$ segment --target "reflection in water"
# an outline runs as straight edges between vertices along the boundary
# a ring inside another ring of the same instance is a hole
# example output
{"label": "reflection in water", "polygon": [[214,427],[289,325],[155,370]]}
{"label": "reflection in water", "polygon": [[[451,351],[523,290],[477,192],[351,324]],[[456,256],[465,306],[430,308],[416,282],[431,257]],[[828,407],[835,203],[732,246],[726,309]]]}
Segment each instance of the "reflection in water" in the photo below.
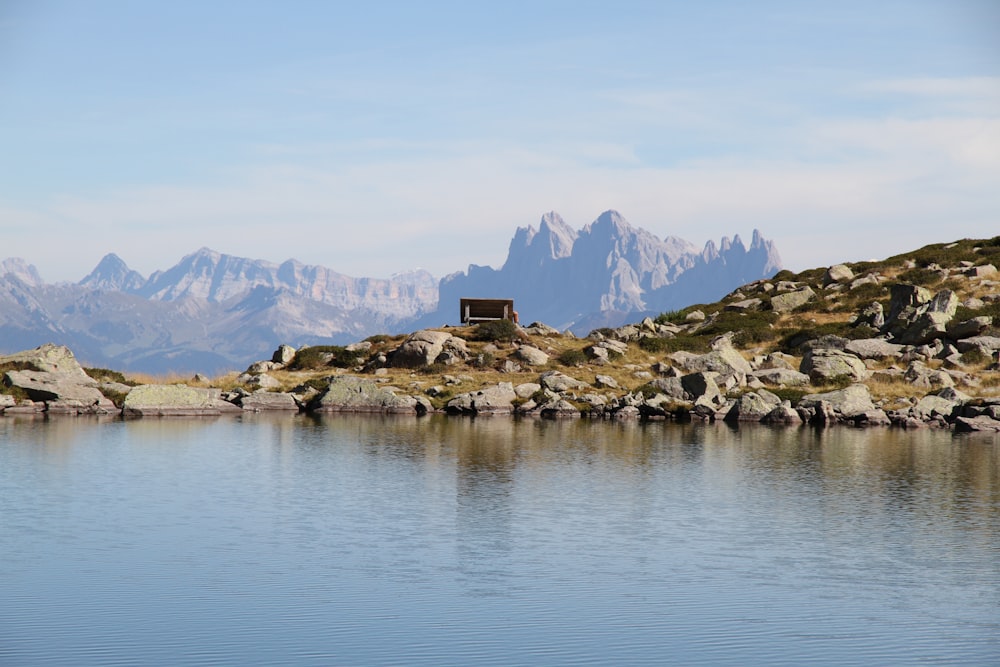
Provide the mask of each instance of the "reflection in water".
{"label": "reflection in water", "polygon": [[349,416],[246,415],[213,419],[0,418],[0,580],[6,596],[0,608],[0,664],[662,664],[665,659],[685,664],[918,664],[946,659],[953,664],[996,664],[1000,655],[1000,443],[938,431],[739,427],[654,423]]}

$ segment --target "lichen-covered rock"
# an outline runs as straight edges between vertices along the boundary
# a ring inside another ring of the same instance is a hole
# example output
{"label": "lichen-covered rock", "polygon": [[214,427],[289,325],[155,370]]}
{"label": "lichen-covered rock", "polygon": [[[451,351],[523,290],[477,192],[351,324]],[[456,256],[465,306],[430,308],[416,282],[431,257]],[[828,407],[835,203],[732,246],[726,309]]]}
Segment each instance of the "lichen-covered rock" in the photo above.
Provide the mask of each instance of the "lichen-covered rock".
{"label": "lichen-covered rock", "polygon": [[295,348],[286,344],[281,344],[275,351],[272,356],[272,362],[283,366],[289,364],[294,359],[296,352]]}
{"label": "lichen-covered rock", "polygon": [[781,313],[789,312],[807,303],[815,297],[815,293],[809,286],[802,289],[777,295],[771,298],[771,305],[774,312]]}
{"label": "lichen-covered rock", "polygon": [[48,343],[33,349],[8,355],[0,356],[0,364],[23,364],[23,369],[51,373],[62,373],[87,377],[85,372],[70,349],[66,347]]}
{"label": "lichen-covered rock", "polygon": [[412,333],[392,354],[390,362],[393,367],[416,368],[432,364],[445,349],[445,345],[452,337],[450,333],[430,330],[423,330]]}
{"label": "lichen-covered rock", "polygon": [[849,341],[843,350],[861,359],[888,359],[897,357],[902,354],[903,346],[893,343],[881,338],[872,338],[868,339],[858,339]]}
{"label": "lichen-covered rock", "polygon": [[856,356],[840,350],[822,348],[807,351],[804,356],[799,371],[809,376],[813,382],[822,383],[847,378],[856,381],[865,380],[869,374],[864,362]]}
{"label": "lichen-covered rock", "polygon": [[882,304],[876,301],[862,308],[851,322],[852,326],[856,326],[866,325],[875,329],[881,329],[885,323],[884,310]]}
{"label": "lichen-covered rock", "polygon": [[772,397],[760,395],[756,392],[749,392],[737,398],[735,403],[725,416],[725,421],[760,421],[781,404]]}
{"label": "lichen-covered rock", "polygon": [[256,392],[243,396],[238,400],[238,404],[243,410],[255,412],[272,411],[299,411],[299,406],[292,394],[281,392],[255,391]]}
{"label": "lichen-covered rock", "polygon": [[836,283],[845,282],[854,278],[854,273],[849,267],[843,264],[837,264],[828,268],[823,277],[823,285],[826,286]]}
{"label": "lichen-covered rock", "polygon": [[767,424],[783,424],[787,425],[794,424],[798,424],[802,422],[802,418],[797,411],[789,406],[779,405],[773,409],[761,419],[761,422]]}
{"label": "lichen-covered rock", "polygon": [[399,413],[404,414],[422,414],[421,404],[413,397],[406,395],[397,395],[394,388],[381,386],[369,379],[346,375],[329,377],[329,385],[310,401],[309,407],[312,411],[319,412]]}
{"label": "lichen-covered rock", "polygon": [[955,420],[955,432],[1000,432],[1000,420],[984,415],[975,417],[957,417]]}
{"label": "lichen-covered rock", "polygon": [[810,384],[810,376],[792,369],[775,368],[761,369],[763,370],[754,371],[753,376],[765,384],[775,386],[802,386]]}
{"label": "lichen-covered rock", "polygon": [[164,385],[152,384],[133,387],[124,400],[123,414],[127,416],[213,416],[228,412],[240,412],[240,408],[222,399],[220,389],[193,387],[185,385]]}
{"label": "lichen-covered rock", "polygon": [[949,418],[960,403],[935,395],[928,395],[921,398],[918,403],[910,408],[910,413],[913,417],[927,421],[936,417]]}
{"label": "lichen-covered rock", "polygon": [[875,409],[868,387],[862,384],[854,384],[842,389],[818,394],[806,395],[797,403],[799,408],[813,409],[820,405],[825,403],[837,414],[848,417],[867,412]]}
{"label": "lichen-covered rock", "polygon": [[477,415],[482,414],[511,414],[514,410],[514,402],[518,397],[512,384],[508,382],[503,382],[496,385],[479,390],[458,395],[447,403],[446,410],[451,413],[456,413]]}
{"label": "lichen-covered rock", "polygon": [[580,390],[590,387],[587,383],[581,381],[564,374],[559,371],[548,371],[541,375],[539,381],[541,385],[545,388],[555,392],[563,392],[571,390]]}
{"label": "lichen-covered rock", "polygon": [[513,356],[522,362],[530,366],[542,366],[548,363],[550,359],[549,355],[543,351],[535,347],[527,345],[521,345],[515,352]]}

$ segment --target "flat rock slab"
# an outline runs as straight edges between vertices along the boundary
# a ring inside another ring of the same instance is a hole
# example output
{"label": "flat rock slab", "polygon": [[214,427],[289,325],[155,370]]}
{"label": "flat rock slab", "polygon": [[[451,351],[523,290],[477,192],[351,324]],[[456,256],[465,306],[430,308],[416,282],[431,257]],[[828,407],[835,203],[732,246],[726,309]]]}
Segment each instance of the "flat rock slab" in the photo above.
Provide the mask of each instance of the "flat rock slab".
{"label": "flat rock slab", "polygon": [[1000,421],[987,416],[969,417],[958,417],[955,421],[955,432],[1000,432]]}
{"label": "flat rock slab", "polygon": [[133,388],[124,400],[123,411],[124,416],[215,416],[227,412],[242,412],[241,408],[221,399],[220,389],[191,387],[186,385],[140,385]]}
{"label": "flat rock slab", "polygon": [[397,395],[392,388],[379,386],[376,382],[365,378],[345,375],[331,377],[327,388],[308,406],[315,412],[399,413],[408,414],[418,414],[424,411],[424,406],[411,396]]}
{"label": "flat rock slab", "polygon": [[291,393],[277,392],[258,391],[242,397],[239,402],[240,407],[246,411],[260,412],[263,411],[298,411],[300,407]]}

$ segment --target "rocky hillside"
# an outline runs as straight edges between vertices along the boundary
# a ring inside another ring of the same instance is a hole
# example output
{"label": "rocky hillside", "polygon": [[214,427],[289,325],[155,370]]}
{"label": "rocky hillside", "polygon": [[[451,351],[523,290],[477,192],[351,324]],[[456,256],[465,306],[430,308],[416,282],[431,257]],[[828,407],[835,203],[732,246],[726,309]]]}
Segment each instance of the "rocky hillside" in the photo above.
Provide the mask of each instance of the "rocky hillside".
{"label": "rocky hillside", "polygon": [[315,412],[389,412],[419,415],[436,410],[458,415],[517,414],[526,416],[664,419],[795,424],[916,427],[933,426],[958,430],[1000,432],[1000,332],[994,323],[1000,315],[1000,237],[930,246],[883,261],[832,266],[748,283],[719,301],[668,312],[623,327],[598,329],[582,339],[537,322],[522,328],[506,321],[419,331],[403,336],[378,335],[347,346],[279,347],[270,358],[251,364],[245,372],[211,380],[201,377],[181,386],[141,385],[111,371],[78,368],[70,352],[49,346],[0,359],[5,388],[0,398],[3,413],[122,411],[127,415],[216,414],[227,411],[304,410]]}
{"label": "rocky hillside", "polygon": [[737,239],[724,239],[720,250],[710,243],[701,254],[679,238],[660,239],[627,223],[616,212],[607,212],[579,233],[571,229],[554,213],[544,217],[540,229],[520,228],[515,235],[506,264],[500,270],[471,266],[468,274],[456,274],[439,283],[426,271],[403,272],[387,279],[353,278],[328,269],[291,260],[278,264],[223,254],[204,248],[182,258],[175,266],[145,277],[111,253],[77,284],[46,284],[31,265],[17,258],[0,261],[0,353],[11,352],[49,341],[66,345],[91,364],[147,373],[194,372],[214,373],[244,365],[291,339],[300,344],[344,344],[379,332],[397,332],[458,321],[458,299],[462,296],[515,295],[525,317],[590,328],[647,312],[719,296],[734,286],[777,271],[779,261],[772,245],[756,234],[749,250]]}

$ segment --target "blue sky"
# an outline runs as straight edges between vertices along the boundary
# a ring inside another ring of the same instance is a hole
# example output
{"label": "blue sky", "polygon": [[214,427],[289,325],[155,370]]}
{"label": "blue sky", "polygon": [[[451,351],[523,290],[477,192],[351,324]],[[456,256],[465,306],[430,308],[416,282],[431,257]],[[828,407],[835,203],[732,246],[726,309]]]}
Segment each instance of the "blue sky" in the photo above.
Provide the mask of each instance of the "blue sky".
{"label": "blue sky", "polygon": [[895,254],[927,243],[1000,234],[1000,1],[891,2],[371,2],[188,2],[0,0],[0,257],[25,257],[48,280],[79,280],[109,251],[146,275],[203,246],[227,253],[279,262],[292,257],[355,276],[383,276],[421,266],[439,277],[473,263],[499,266],[515,229],[554,209],[578,229],[610,207],[659,236],[676,235],[698,244],[758,228],[777,243],[787,267],[797,269]]}

